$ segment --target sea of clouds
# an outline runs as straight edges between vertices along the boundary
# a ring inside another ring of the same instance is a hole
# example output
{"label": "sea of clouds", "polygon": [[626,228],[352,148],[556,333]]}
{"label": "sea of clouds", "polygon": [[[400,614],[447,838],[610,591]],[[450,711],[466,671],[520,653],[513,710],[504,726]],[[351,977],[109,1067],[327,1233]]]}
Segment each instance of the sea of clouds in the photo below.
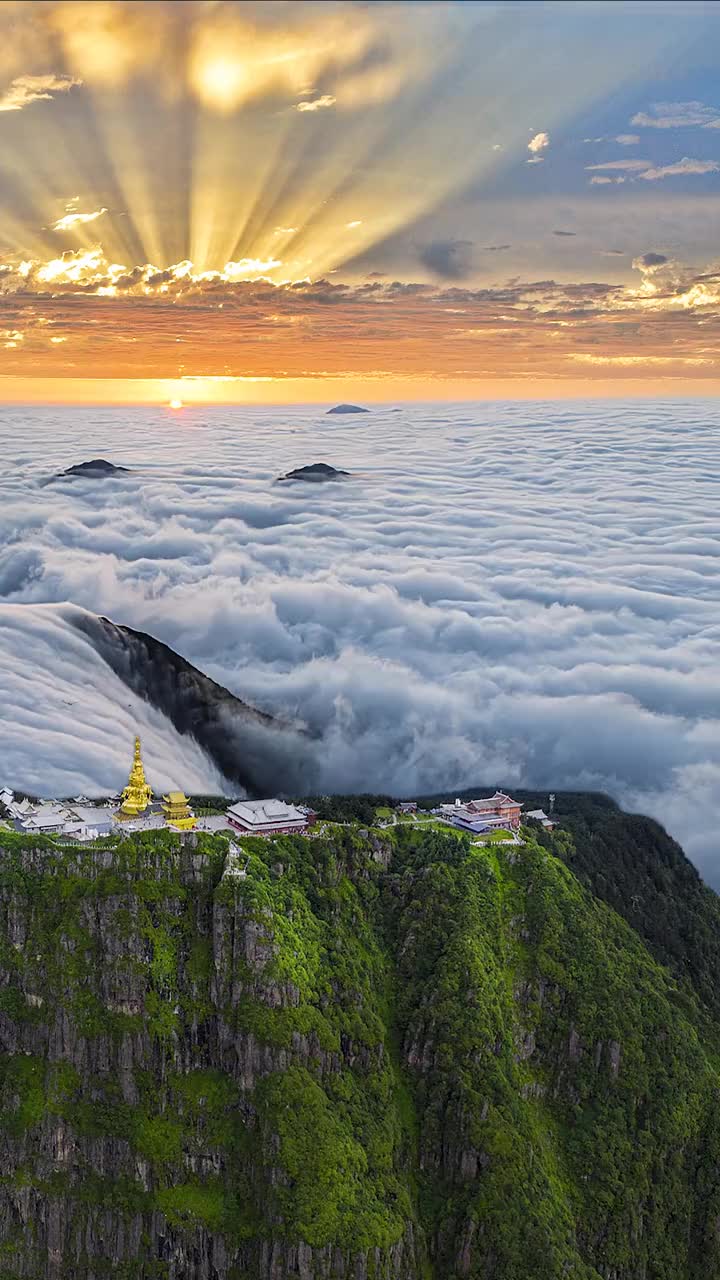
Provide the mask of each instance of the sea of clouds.
{"label": "sea of clouds", "polygon": [[[128,691],[72,626],[67,602],[155,635],[240,697],[268,711],[303,719],[313,733],[306,748],[323,789],[406,793],[476,785],[600,789],[664,822],[712,883],[720,884],[720,589],[720,427],[714,402],[536,403],[378,408],[366,415],[327,417],[322,409],[5,409],[0,427],[0,628],[1,782],[59,793],[115,789],[126,776],[134,726],[140,726],[154,785],[214,790],[223,783],[201,749]],[[317,460],[350,470],[351,479],[326,485],[273,483],[285,471]],[[62,468],[99,455],[133,470],[121,478],[48,480]]]}

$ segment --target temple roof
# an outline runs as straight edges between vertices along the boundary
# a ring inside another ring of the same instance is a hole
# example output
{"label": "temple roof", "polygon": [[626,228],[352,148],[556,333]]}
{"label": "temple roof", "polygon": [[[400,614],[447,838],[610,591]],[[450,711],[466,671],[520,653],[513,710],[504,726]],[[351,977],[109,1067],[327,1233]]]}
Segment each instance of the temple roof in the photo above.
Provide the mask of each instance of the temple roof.
{"label": "temple roof", "polygon": [[228,814],[253,825],[262,825],[263,823],[297,821],[306,819],[305,812],[280,800],[273,799],[250,801],[238,801],[227,809]]}

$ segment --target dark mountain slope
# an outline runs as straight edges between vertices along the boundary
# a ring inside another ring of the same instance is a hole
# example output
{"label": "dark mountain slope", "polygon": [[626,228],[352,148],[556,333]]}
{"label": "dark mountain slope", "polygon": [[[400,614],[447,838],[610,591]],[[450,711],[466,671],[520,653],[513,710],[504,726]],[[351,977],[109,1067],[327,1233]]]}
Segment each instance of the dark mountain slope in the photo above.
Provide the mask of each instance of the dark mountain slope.
{"label": "dark mountain slope", "polygon": [[156,638],[89,613],[77,611],[72,624],[85,634],[108,665],[133,692],[165,714],[180,733],[192,734],[228,780],[256,797],[311,789],[314,776],[307,739],[301,729],[265,714],[243,702]]}
{"label": "dark mountain slope", "polygon": [[720,899],[703,881],[680,847],[656,821],[640,815],[631,815],[617,811],[601,818],[570,817],[566,824],[573,837],[575,849],[571,864],[578,877],[600,898],[607,902],[646,940],[656,958],[687,979],[715,1017],[720,1017]]}

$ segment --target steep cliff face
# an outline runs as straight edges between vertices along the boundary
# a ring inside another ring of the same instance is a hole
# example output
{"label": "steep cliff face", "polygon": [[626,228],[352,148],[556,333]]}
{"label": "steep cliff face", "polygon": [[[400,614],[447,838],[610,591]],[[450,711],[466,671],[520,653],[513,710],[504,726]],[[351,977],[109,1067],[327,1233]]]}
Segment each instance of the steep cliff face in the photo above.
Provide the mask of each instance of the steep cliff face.
{"label": "steep cliff face", "polygon": [[211,1280],[486,1280],[707,1280],[720,1272],[720,1137],[715,1032],[689,986],[676,983],[624,921],[580,885],[563,861],[568,843],[481,850],[455,834],[377,833],[337,827],[322,839],[247,840],[239,861],[222,837],[193,836],[183,844],[166,833],[79,851],[0,834],[0,1278],[100,1280],[110,1276]]}
{"label": "steep cliff face", "polygon": [[49,848],[3,850],[1,1035],[3,1076],[0,1229],[6,1274],[33,1277],[170,1276],[224,1277],[345,1276],[409,1277],[420,1274],[414,1238],[409,1142],[399,1102],[403,1084],[384,1039],[384,962],[362,903],[367,878],[356,887],[342,875],[330,848],[320,857],[313,900],[279,862],[281,851],[260,842],[262,854],[273,853],[273,870],[257,857],[244,878],[222,839],[199,837],[181,850],[175,837],[80,853]]}

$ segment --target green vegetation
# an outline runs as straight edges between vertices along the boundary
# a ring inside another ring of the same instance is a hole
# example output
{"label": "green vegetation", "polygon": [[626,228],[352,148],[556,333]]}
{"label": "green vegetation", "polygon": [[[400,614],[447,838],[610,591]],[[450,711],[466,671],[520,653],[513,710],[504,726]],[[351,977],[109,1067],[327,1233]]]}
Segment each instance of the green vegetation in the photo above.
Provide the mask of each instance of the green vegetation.
{"label": "green vegetation", "polygon": [[700,1011],[650,956],[637,936],[607,906],[592,899],[560,861],[535,844],[507,854],[478,848],[460,859],[426,846],[399,851],[396,873],[385,886],[389,920],[400,965],[398,1024],[414,1058],[433,1066],[419,1075],[418,1095],[423,1121],[424,1166],[434,1168],[423,1198],[432,1238],[449,1237],[442,1275],[462,1272],[456,1243],[482,1233],[481,1256],[492,1259],[500,1276],[513,1278],[614,1275],[697,1276],[699,1264],[691,1242],[708,1206],[698,1206],[693,1190],[698,1167],[707,1161],[706,1130],[716,1108],[717,1073],[713,1046],[702,1044]]}
{"label": "green vegetation", "polygon": [[300,798],[296,802],[305,804],[313,808],[321,819],[337,823],[357,823],[366,826],[374,824],[376,812],[381,808],[391,813],[395,803],[392,798],[385,795],[363,795],[327,796],[313,796]]}
{"label": "green vegetation", "polygon": [[655,821],[642,816],[625,814],[616,810],[601,817],[595,809],[588,812],[570,813],[564,821],[572,837],[572,868],[580,880],[596,895],[609,904],[643,937],[653,954],[679,978],[690,983],[715,1019],[720,1020],[720,898],[702,882],[694,866],[686,859],[680,846]]}
{"label": "green vegetation", "polygon": [[[657,825],[623,814],[603,797],[557,797],[564,829],[524,828],[522,846],[503,845],[504,832],[483,840],[421,818],[378,830],[388,798],[360,797],[327,802],[325,836],[242,840],[248,874],[226,874],[227,838],[198,833],[186,842],[166,831],[76,849],[0,831],[0,1137],[5,1155],[0,1178],[0,1275],[44,1274],[51,1206],[61,1229],[63,1275],[171,1277],[167,1257],[211,1258],[217,1280],[260,1280],[297,1271],[294,1249],[304,1246],[306,1272],[328,1280],[359,1273],[373,1280],[711,1280],[720,1272],[720,1064],[713,975],[718,972],[718,902]],[[142,1273],[132,1243],[141,1229]],[[29,1195],[38,1210],[23,1218]]]}

